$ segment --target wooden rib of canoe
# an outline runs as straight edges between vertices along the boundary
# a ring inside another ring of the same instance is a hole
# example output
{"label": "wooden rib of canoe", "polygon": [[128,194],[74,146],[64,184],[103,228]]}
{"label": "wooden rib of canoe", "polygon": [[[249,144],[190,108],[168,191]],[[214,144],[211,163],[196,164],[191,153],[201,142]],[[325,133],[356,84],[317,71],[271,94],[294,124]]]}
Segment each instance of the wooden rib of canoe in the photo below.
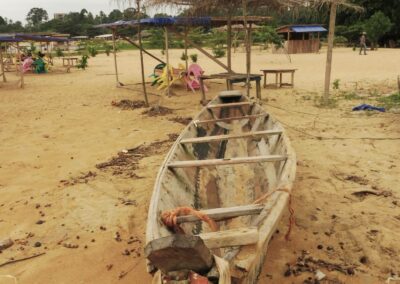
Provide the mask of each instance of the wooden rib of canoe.
{"label": "wooden rib of canoe", "polygon": [[[149,262],[149,271],[167,274],[173,271],[191,270],[215,280],[220,276],[210,255],[216,255],[229,262],[231,277],[238,283],[256,283],[263,264],[269,242],[287,206],[296,171],[296,156],[280,123],[272,118],[260,105],[249,101],[247,97],[235,92],[222,92],[219,96],[209,103],[185,129],[172,147],[159,171],[149,209],[147,227],[145,252]],[[213,233],[206,223],[200,221],[195,215],[178,216],[177,221],[184,230],[185,235],[177,235],[167,228],[161,220],[161,213],[179,207],[192,207],[207,215],[217,223],[218,231]],[[254,202],[263,196],[268,197],[258,204]],[[218,283],[230,283],[220,279]]]}

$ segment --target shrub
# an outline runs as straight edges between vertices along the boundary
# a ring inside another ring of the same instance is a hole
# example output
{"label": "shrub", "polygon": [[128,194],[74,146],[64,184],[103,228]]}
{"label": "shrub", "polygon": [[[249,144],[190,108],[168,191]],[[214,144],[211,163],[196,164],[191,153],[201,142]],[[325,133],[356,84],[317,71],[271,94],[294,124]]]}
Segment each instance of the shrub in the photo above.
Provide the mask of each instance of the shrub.
{"label": "shrub", "polygon": [[198,55],[196,54],[191,54],[190,57],[193,63],[196,63],[198,59]]}
{"label": "shrub", "polygon": [[59,48],[57,48],[56,51],[56,55],[57,57],[61,57],[64,56],[64,52]]}
{"label": "shrub", "polygon": [[91,57],[95,57],[98,53],[98,51],[96,47],[94,46],[89,46],[88,45],[87,50]]}
{"label": "shrub", "polygon": [[340,87],[340,79],[335,79],[333,82],[333,88],[334,90],[338,90]]}
{"label": "shrub", "polygon": [[219,58],[224,57],[226,52],[225,51],[222,46],[214,46],[212,49],[213,55],[217,58]]}
{"label": "shrub", "polygon": [[334,45],[337,46],[337,45],[344,46],[348,44],[348,39],[346,37],[342,36],[335,36],[334,41]]}
{"label": "shrub", "polygon": [[87,55],[83,55],[79,61],[77,65],[78,70],[79,69],[81,69],[85,70],[88,66],[88,57]]}
{"label": "shrub", "polygon": [[103,45],[106,55],[109,56],[111,52],[112,48],[112,46],[107,43],[104,43]]}
{"label": "shrub", "polygon": [[180,58],[182,61],[186,61],[188,58],[188,56],[184,53],[186,52],[183,52]]}

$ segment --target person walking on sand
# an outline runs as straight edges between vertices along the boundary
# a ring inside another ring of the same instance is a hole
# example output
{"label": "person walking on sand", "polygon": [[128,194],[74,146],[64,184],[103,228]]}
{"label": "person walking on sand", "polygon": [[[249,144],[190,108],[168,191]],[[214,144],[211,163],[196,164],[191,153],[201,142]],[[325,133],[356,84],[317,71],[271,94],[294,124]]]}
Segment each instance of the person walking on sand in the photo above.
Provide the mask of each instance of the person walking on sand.
{"label": "person walking on sand", "polygon": [[367,50],[366,41],[366,32],[363,32],[360,38],[360,50],[359,55],[361,55],[363,50],[364,50],[364,55],[367,55],[366,50]]}

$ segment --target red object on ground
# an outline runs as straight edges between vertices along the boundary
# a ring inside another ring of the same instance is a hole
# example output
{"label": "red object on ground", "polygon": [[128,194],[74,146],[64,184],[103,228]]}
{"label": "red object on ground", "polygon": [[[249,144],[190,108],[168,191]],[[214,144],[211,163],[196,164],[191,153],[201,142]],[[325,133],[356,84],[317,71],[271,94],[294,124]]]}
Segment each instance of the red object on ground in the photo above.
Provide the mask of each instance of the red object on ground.
{"label": "red object on ground", "polygon": [[193,284],[209,284],[208,278],[200,275],[194,272],[190,272],[189,277],[190,283]]}

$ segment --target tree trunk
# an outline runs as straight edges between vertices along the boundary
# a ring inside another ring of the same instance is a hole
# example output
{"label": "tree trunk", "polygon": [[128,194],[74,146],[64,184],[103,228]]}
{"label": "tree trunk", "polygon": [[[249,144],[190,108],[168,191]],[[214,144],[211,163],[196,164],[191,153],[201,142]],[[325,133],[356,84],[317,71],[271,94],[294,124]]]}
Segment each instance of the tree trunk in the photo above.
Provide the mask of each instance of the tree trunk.
{"label": "tree trunk", "polygon": [[249,34],[251,30],[248,28],[247,17],[247,0],[242,0],[243,12],[244,21],[244,25],[246,33],[245,41],[246,47],[246,73],[247,77],[246,82],[246,93],[249,98],[250,92],[250,67],[251,69],[250,60],[250,48],[251,50],[250,41],[250,34]]}
{"label": "tree trunk", "polygon": [[333,45],[334,41],[335,27],[336,17],[337,7],[337,3],[336,1],[332,1],[330,9],[330,20],[329,24],[328,45],[327,58],[326,65],[325,80],[324,97],[324,101],[327,102],[329,98],[330,83],[331,79],[332,59]]}
{"label": "tree trunk", "polygon": [[120,85],[118,73],[117,59],[116,52],[116,31],[114,27],[112,31],[113,50],[114,65],[116,81],[116,86],[119,87]]}
{"label": "tree trunk", "polygon": [[137,0],[137,19],[139,23],[138,26],[138,38],[140,49],[140,54],[141,68],[142,84],[144,96],[145,104],[146,108],[147,106],[148,108],[149,104],[146,86],[145,81],[144,66],[143,51],[141,34],[140,15],[140,0]]}

